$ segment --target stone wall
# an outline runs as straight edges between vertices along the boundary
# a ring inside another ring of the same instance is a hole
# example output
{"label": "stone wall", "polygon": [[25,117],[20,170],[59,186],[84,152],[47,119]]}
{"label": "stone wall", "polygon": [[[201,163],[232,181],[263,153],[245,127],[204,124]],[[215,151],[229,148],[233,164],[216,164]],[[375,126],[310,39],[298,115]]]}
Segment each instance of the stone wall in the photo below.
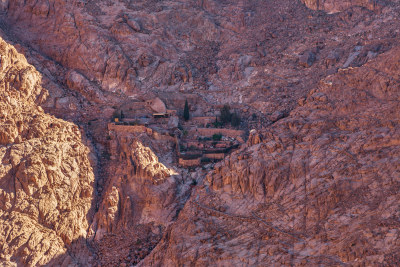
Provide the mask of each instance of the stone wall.
{"label": "stone wall", "polygon": [[151,136],[156,140],[161,141],[165,141],[176,142],[176,138],[175,138],[171,136],[160,133],[150,128],[146,127],[142,125],[117,125],[114,123],[109,123],[108,125],[108,129],[109,131],[113,131],[121,133],[145,133],[150,136]]}
{"label": "stone wall", "polygon": [[188,134],[191,136],[193,136],[198,135],[196,136],[210,137],[214,135],[215,134],[221,134],[228,137],[235,138],[239,137],[244,136],[244,131],[240,130],[229,129],[221,128],[194,128],[196,129],[191,129]]}
{"label": "stone wall", "polygon": [[108,126],[108,130],[113,131],[119,132],[134,133],[146,133],[150,135],[154,134],[153,133],[153,130],[144,126],[140,125],[117,125],[114,123],[109,123]]}
{"label": "stone wall", "polygon": [[220,160],[224,159],[225,155],[224,153],[212,153],[208,154],[204,154],[203,156],[206,158]]}
{"label": "stone wall", "polygon": [[214,122],[215,121],[215,117],[192,117],[190,120],[190,122],[195,124],[200,125],[207,126],[205,125],[210,124]]}
{"label": "stone wall", "polygon": [[187,159],[179,158],[179,165],[183,167],[199,166],[201,163],[201,158],[193,159]]}

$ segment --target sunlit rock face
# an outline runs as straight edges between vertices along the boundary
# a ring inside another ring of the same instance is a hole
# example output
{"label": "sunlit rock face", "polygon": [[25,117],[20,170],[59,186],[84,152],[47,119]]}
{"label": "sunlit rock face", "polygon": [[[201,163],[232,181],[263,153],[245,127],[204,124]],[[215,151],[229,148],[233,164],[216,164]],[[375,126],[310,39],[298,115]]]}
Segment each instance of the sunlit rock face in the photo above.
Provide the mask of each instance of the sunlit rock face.
{"label": "sunlit rock face", "polygon": [[[175,218],[177,211],[181,206],[182,197],[180,191],[186,192],[179,184],[184,182],[181,176],[166,162],[162,163],[175,145],[172,138],[155,140],[153,135],[149,135],[145,132],[134,134],[121,132],[111,132],[111,150],[112,158],[106,168],[110,173],[110,179],[106,182],[102,199],[89,232],[89,238],[97,249],[99,261],[102,265],[116,265],[120,262],[137,263],[149,253],[160,240],[164,231]],[[164,155],[162,159],[158,158],[151,148],[152,146],[158,154]],[[116,239],[118,244],[113,245]]]}
{"label": "sunlit rock face", "polygon": [[321,10],[325,11],[329,13],[335,13],[343,11],[351,7],[355,7],[357,6],[366,8],[374,11],[378,11],[384,6],[385,2],[378,0],[358,0],[354,1],[350,0],[301,0],[306,6],[312,9],[317,10]]}
{"label": "sunlit rock face", "polygon": [[44,113],[42,108],[38,106],[47,97],[47,91],[41,87],[41,74],[28,64],[24,56],[18,53],[13,47],[0,38],[0,53],[1,57],[0,78],[0,246],[0,262],[6,262],[20,266],[30,266],[43,265],[60,256],[65,256],[66,246],[80,238],[86,238],[88,223],[87,215],[91,206],[94,176],[88,157],[89,149],[82,144],[80,131],[77,126]]}

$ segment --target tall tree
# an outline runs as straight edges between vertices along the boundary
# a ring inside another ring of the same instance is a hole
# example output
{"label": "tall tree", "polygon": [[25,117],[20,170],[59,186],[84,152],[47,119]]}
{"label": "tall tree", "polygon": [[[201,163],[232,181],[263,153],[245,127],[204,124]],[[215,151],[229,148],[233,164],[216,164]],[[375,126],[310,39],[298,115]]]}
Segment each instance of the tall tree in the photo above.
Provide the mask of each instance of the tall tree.
{"label": "tall tree", "polygon": [[235,127],[238,127],[240,125],[241,121],[240,115],[236,112],[234,112],[231,116],[231,125]]}
{"label": "tall tree", "polygon": [[189,111],[189,107],[187,99],[185,101],[184,112],[183,116],[185,121],[188,121],[190,117]]}
{"label": "tall tree", "polygon": [[230,122],[231,122],[231,117],[232,115],[230,111],[230,106],[226,104],[226,105],[223,106],[220,111],[220,121],[224,124]]}

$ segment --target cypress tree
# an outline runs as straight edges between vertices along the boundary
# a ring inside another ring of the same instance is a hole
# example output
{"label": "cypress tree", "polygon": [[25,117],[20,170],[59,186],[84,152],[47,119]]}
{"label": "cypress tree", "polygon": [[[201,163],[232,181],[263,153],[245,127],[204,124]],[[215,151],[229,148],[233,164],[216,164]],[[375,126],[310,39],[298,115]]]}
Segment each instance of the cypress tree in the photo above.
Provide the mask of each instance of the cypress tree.
{"label": "cypress tree", "polygon": [[185,121],[188,121],[190,116],[189,111],[189,107],[187,99],[185,101],[184,112],[183,116]]}

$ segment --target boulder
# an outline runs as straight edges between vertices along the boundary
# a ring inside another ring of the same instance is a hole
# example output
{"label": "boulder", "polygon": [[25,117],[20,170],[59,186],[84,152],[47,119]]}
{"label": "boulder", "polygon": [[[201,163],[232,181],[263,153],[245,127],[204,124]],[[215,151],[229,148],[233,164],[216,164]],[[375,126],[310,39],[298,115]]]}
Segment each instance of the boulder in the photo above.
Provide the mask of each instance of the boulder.
{"label": "boulder", "polygon": [[310,51],[305,51],[299,58],[299,64],[304,67],[308,68],[312,66],[315,61],[316,57],[314,53]]}

